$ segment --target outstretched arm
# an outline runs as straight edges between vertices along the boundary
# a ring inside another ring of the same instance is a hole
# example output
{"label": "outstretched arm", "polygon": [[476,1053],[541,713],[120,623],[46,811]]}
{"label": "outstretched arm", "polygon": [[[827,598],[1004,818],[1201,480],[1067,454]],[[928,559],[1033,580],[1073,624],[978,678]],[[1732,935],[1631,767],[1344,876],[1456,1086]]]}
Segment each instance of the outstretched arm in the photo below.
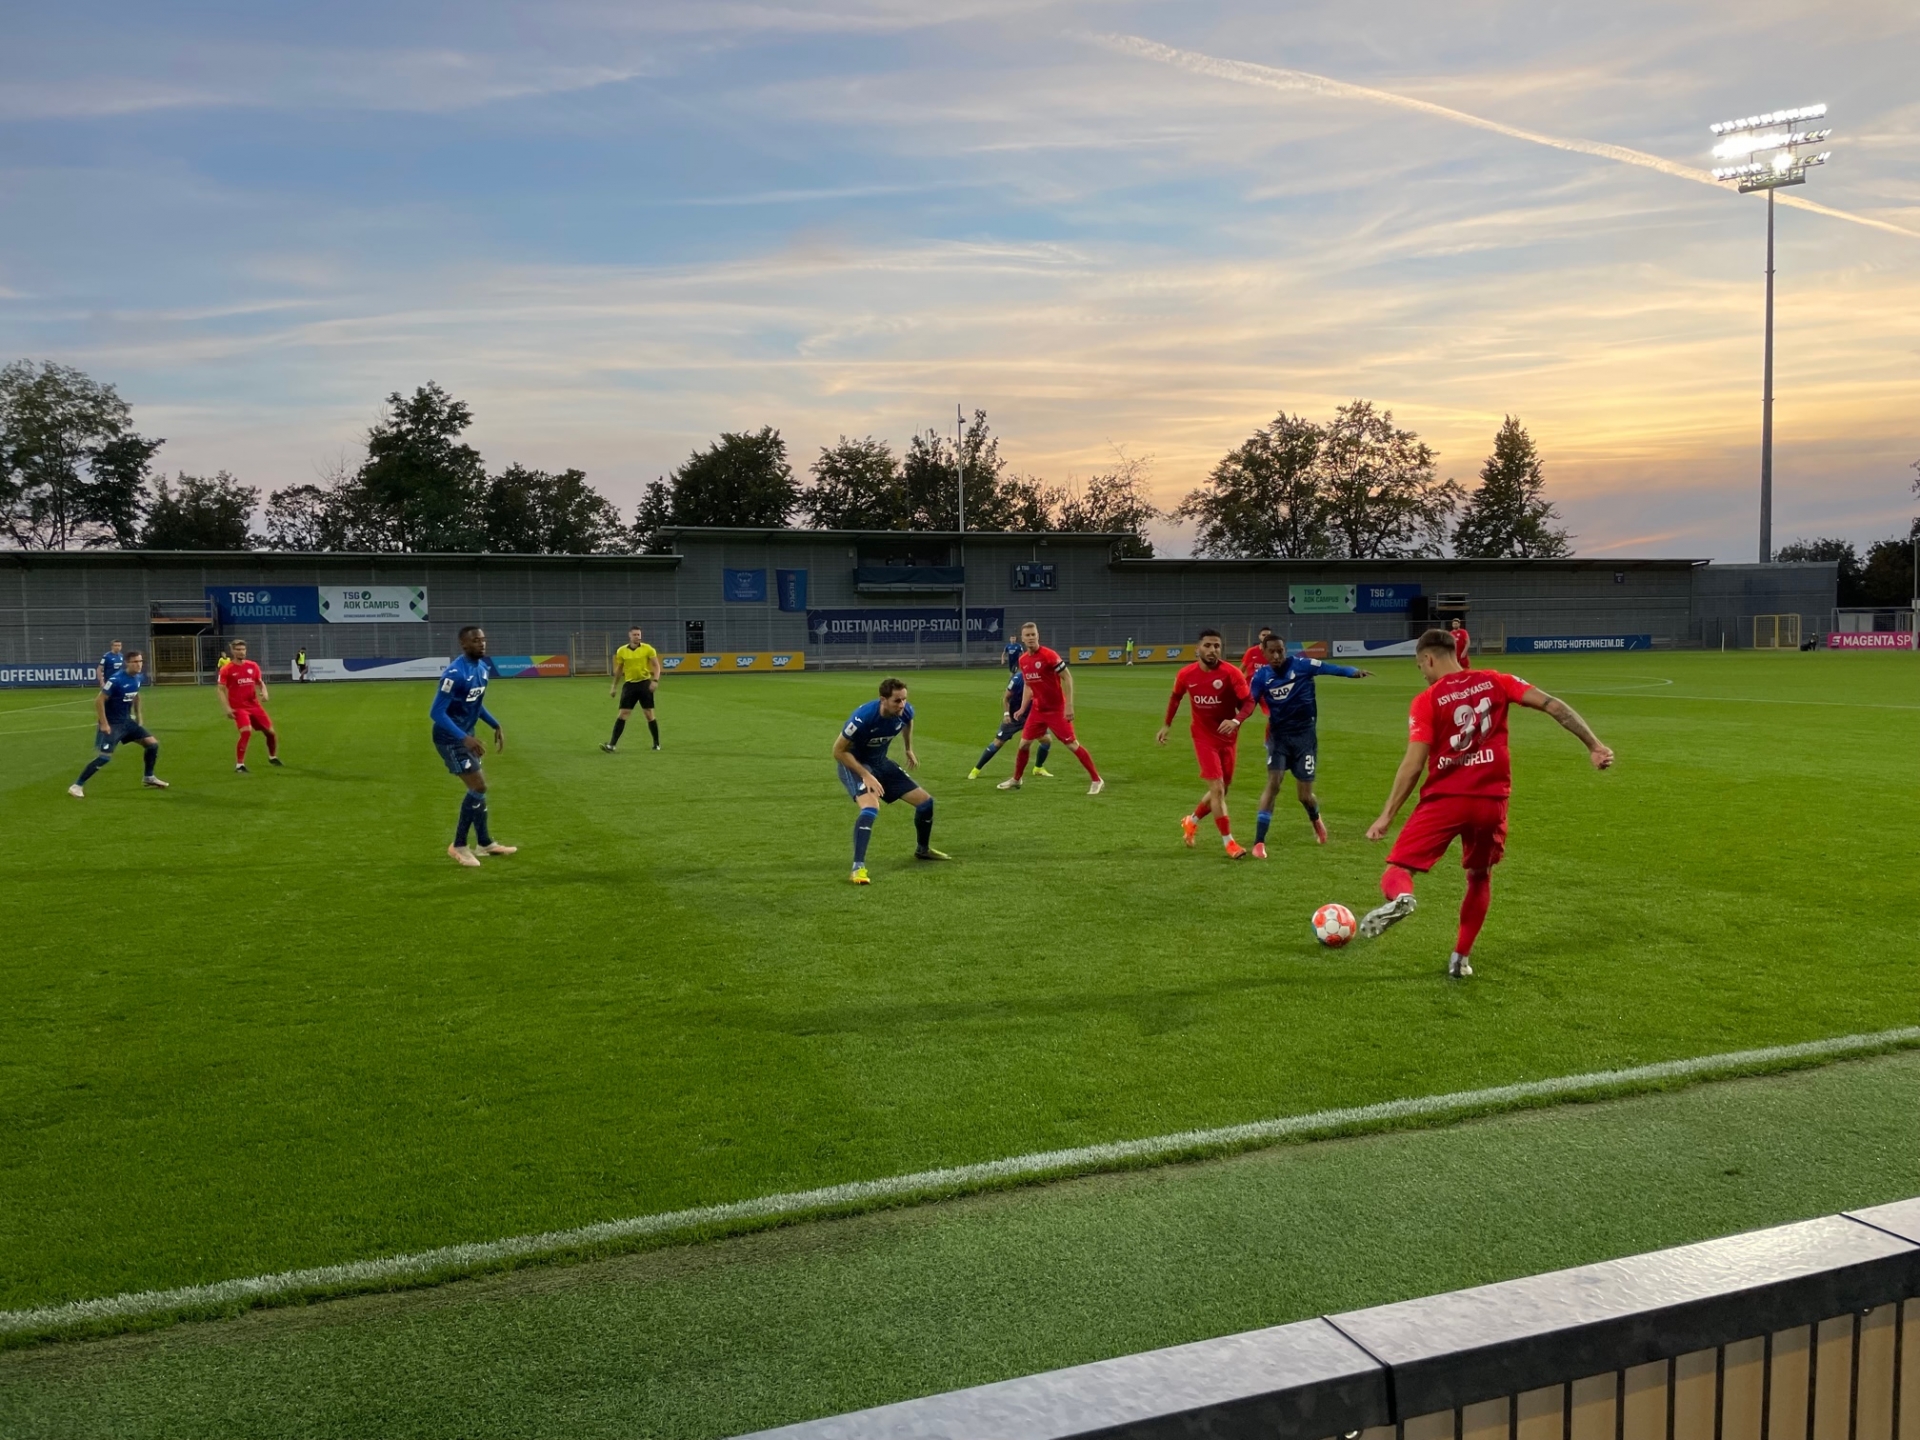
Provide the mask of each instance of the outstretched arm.
{"label": "outstretched arm", "polygon": [[1595,769],[1605,770],[1614,762],[1614,752],[1600,741],[1582,717],[1563,701],[1535,687],[1530,687],[1522,697],[1520,703],[1527,707],[1545,712],[1586,746]]}
{"label": "outstretched arm", "polygon": [[1430,747],[1424,741],[1411,741],[1396,773],[1388,799],[1381,813],[1366,832],[1368,839],[1377,841],[1386,835],[1399,811],[1412,791],[1426,765]]}
{"label": "outstretched arm", "polygon": [[1075,714],[1074,695],[1074,677],[1070,668],[1063,668],[1060,674],[1063,696],[1064,717],[1069,721],[1073,720]]}

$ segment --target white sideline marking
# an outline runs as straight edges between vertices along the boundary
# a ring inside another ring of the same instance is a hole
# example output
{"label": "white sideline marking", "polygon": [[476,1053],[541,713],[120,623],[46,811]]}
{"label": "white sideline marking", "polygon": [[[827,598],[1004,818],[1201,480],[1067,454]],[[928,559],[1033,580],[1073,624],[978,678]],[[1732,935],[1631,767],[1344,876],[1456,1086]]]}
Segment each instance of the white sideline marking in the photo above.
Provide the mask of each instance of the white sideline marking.
{"label": "white sideline marking", "polygon": [[1509,1106],[1525,1100],[1570,1096],[1671,1079],[1699,1078],[1801,1059],[1815,1059],[1920,1044],[1920,1025],[1877,1032],[1351,1107],[1262,1121],[1025,1155],[741,1201],[585,1225],[578,1228],[455,1245],[414,1253],[155,1291],[131,1292],[34,1309],[0,1310],[0,1334],[45,1333],[103,1320],[128,1319],[355,1288],[457,1273],[509,1260],[555,1255],[611,1242],[771,1218],[798,1219],[878,1200],[934,1197],[1001,1182],[1108,1169],[1130,1162],[1236,1148],[1373,1123]]}

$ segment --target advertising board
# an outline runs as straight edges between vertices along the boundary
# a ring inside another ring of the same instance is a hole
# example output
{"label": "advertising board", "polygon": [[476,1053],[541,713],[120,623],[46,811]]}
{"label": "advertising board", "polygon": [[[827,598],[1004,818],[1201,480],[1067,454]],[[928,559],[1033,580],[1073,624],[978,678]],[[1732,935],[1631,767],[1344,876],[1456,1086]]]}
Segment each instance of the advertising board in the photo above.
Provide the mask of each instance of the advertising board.
{"label": "advertising board", "polygon": [[1913,650],[1915,637],[1909,632],[1887,631],[1864,631],[1860,632],[1830,632],[1826,638],[1827,648],[1842,650]]}

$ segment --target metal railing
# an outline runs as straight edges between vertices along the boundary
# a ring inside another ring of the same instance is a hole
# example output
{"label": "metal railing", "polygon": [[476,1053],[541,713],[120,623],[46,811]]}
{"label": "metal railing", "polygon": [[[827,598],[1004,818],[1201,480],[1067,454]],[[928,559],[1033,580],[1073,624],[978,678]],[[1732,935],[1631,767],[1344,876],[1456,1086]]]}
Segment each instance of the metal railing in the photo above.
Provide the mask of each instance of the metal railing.
{"label": "metal railing", "polygon": [[1261,1437],[1265,1440],[1902,1440],[1920,1440],[1920,1403],[1903,1402],[1904,1383],[1920,1358],[1920,1198],[1724,1239],[1130,1356],[759,1433],[764,1440],[1071,1440],[1075,1437]]}

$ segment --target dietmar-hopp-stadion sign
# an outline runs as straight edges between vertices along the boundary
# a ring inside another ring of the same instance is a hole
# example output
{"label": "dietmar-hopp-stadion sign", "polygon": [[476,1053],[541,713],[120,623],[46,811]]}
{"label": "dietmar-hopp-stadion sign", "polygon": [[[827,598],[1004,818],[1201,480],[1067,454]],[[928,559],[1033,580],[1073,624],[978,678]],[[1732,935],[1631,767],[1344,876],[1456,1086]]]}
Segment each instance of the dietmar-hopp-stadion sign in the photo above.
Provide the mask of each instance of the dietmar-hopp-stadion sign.
{"label": "dietmar-hopp-stadion sign", "polygon": [[[850,608],[842,609],[811,609],[806,612],[807,631],[813,645],[854,644],[911,645],[917,642],[959,646],[960,635],[958,610],[941,608]],[[969,607],[966,613],[968,643],[999,643],[1005,639],[1005,609]]]}
{"label": "dietmar-hopp-stadion sign", "polygon": [[222,625],[424,623],[429,619],[427,591],[424,587],[398,586],[290,586],[252,587],[208,586],[205,595],[216,608]]}

